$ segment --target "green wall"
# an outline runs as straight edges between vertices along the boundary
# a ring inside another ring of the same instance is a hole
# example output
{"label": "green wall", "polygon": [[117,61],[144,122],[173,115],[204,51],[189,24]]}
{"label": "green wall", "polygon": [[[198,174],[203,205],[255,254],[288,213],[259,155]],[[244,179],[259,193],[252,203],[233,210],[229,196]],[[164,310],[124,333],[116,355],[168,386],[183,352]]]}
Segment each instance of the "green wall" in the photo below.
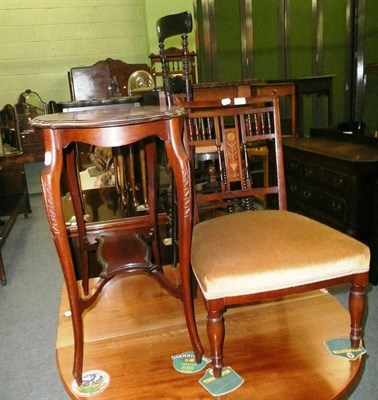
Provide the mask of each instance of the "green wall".
{"label": "green wall", "polygon": [[[242,58],[241,42],[245,36],[240,33],[244,22],[239,19],[244,10],[242,0],[213,0],[210,13],[206,12],[205,1],[197,0],[197,6],[202,7],[203,18],[213,28],[214,36],[201,41],[211,54],[211,58],[201,48],[199,61],[203,64],[198,66],[199,81],[236,80],[248,77],[263,80],[301,78],[316,75],[333,75],[333,125],[349,121],[351,110],[351,94],[354,88],[349,85],[351,65],[347,43],[347,33],[351,27],[347,25],[350,0],[323,0],[316,2],[312,0],[259,0],[245,1],[245,5],[251,5],[251,18],[246,22],[251,23],[252,28],[247,41],[250,48],[247,59],[254,64],[251,69]],[[378,0],[361,0],[360,5],[366,4],[365,15],[359,16],[360,27],[365,17],[365,32],[361,33],[365,48],[365,63],[378,63]],[[362,119],[366,124],[366,135],[371,136],[378,128],[378,77],[372,75],[367,77],[367,82]],[[306,96],[304,100],[305,125],[303,134],[308,136],[310,127],[327,127],[328,123],[326,110],[327,102],[325,97]],[[202,26],[206,26],[204,22],[199,24],[200,40],[204,37]],[[284,23],[287,28],[287,38],[282,37]],[[315,5],[321,18],[314,18]],[[316,45],[320,51],[315,63]],[[287,20],[281,13],[287,11]],[[211,18],[214,7],[215,18]]]}
{"label": "green wall", "polygon": [[[161,17],[165,15],[182,12],[183,11],[189,11],[193,13],[193,0],[145,0],[146,8],[146,16],[148,36],[149,53],[158,53],[159,49],[157,41],[156,28],[156,21]],[[166,39],[165,47],[181,47],[181,41],[180,37],[174,37]],[[193,31],[189,36],[189,44],[190,50],[195,50],[195,27],[193,27]],[[194,16],[193,18],[193,25],[194,23]]]}
{"label": "green wall", "polygon": [[[67,72],[74,66],[90,65],[99,60],[109,57],[131,63],[149,63],[148,54],[158,51],[155,27],[156,20],[163,15],[179,11],[192,10],[192,0],[28,0],[0,0],[0,107],[8,103],[15,104],[20,93],[28,89],[38,92],[45,101],[53,100],[57,101],[70,100]],[[194,45],[194,39],[190,42]]]}
{"label": "green wall", "polygon": [[252,14],[253,22],[253,29],[254,49],[253,60],[255,72],[255,76],[262,80],[271,79],[278,79],[279,63],[278,54],[279,56],[278,29],[278,23],[277,25],[278,13],[277,0],[267,0],[263,2],[259,1],[253,2]]}
{"label": "green wall", "polygon": [[215,0],[216,4],[215,11],[215,32],[217,44],[217,55],[222,62],[215,63],[217,71],[216,76],[219,81],[235,80],[240,79],[242,72],[241,48],[240,37],[240,30],[233,28],[239,25],[240,18],[239,7],[229,7],[230,3],[229,0]]}
{"label": "green wall", "polygon": [[[368,75],[367,80],[363,108],[363,120],[366,125],[366,134],[377,137],[378,139],[378,75]],[[365,33],[366,37],[365,44],[365,63],[378,63],[378,0],[369,0],[366,5],[366,22]]]}

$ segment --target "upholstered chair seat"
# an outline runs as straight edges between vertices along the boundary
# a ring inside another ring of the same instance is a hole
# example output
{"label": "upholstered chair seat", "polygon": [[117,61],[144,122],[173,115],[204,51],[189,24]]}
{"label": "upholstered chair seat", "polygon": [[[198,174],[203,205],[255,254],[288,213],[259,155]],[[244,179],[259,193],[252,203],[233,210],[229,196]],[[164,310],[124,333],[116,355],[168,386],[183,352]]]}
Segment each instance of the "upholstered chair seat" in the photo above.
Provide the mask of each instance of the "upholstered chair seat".
{"label": "upholstered chair seat", "polygon": [[270,210],[257,210],[227,215],[201,222],[194,227],[192,240],[191,255],[192,267],[203,294],[207,300],[265,292],[303,285],[368,271],[370,255],[368,246],[334,229],[301,215],[286,211]]}
{"label": "upholstered chair seat", "polygon": [[[219,97],[206,101],[193,100],[188,68],[188,51],[187,34],[192,28],[190,13],[166,15],[157,21],[157,29],[167,104],[177,104],[185,109],[186,113],[183,136],[186,153],[191,163],[191,174],[183,162],[180,168],[189,178],[182,182],[185,195],[193,195],[193,202],[184,196],[173,200],[173,206],[184,202],[192,231],[187,233],[180,225],[172,236],[182,252],[179,260],[183,281],[181,281],[186,322],[196,361],[201,362],[204,351],[195,321],[192,295],[197,284],[202,291],[207,311],[207,331],[213,376],[220,379],[223,375],[223,346],[226,340],[224,314],[228,307],[275,299],[290,295],[346,284],[350,285],[349,309],[350,319],[350,344],[353,349],[359,348],[362,338],[362,326],[365,303],[364,287],[368,282],[370,255],[368,247],[343,233],[303,216],[289,212],[287,208],[280,111],[277,91],[252,98],[236,98],[224,103]],[[186,90],[185,99],[169,92],[169,73],[164,52],[164,39],[181,31],[176,28],[183,25],[188,27],[182,36],[184,78]],[[201,161],[212,161],[210,179],[204,185],[195,183],[197,162]],[[262,168],[254,162],[256,157],[263,155]],[[264,154],[254,151],[258,148],[264,147]],[[260,211],[261,204],[265,209]],[[304,305],[303,313],[307,312]]]}

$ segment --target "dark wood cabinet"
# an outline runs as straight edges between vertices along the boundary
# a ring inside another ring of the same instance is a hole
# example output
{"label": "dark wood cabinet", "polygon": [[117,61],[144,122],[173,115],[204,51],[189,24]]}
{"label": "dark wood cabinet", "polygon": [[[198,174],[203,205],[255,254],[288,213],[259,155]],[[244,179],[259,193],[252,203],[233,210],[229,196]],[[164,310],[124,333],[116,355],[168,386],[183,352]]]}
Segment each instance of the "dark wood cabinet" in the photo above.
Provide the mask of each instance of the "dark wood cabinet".
{"label": "dark wood cabinet", "polygon": [[20,137],[21,145],[23,153],[23,162],[43,161],[44,157],[44,148],[43,139],[38,132],[36,132],[33,130],[26,130],[20,133]]}
{"label": "dark wood cabinet", "polygon": [[[370,242],[370,247],[372,250],[372,265],[378,266],[378,178],[375,183],[374,198],[374,209],[373,214],[374,212],[373,221],[373,234],[372,238]],[[378,283],[378,268],[376,268],[371,271],[370,277],[372,282]]]}
{"label": "dark wood cabinet", "polygon": [[372,254],[372,260],[370,277],[372,282],[376,284],[378,280],[377,239],[377,208],[378,148],[372,145],[339,141],[320,138],[297,138],[292,137],[283,139],[286,183],[287,188],[288,208],[323,222],[364,242],[370,246]]}
{"label": "dark wood cabinet", "polygon": [[26,217],[31,211],[28,194],[27,185],[23,164],[18,162],[17,159],[5,157],[6,158],[0,158],[0,217],[8,217],[0,220],[0,283],[5,286],[6,282],[6,274],[2,256],[2,248],[5,243],[10,232],[17,219],[18,215],[22,212]]}
{"label": "dark wood cabinet", "polygon": [[26,163],[43,161],[44,157],[43,140],[32,130],[25,131],[20,134],[22,148],[22,152],[16,152],[15,155],[11,155],[0,157],[0,216],[7,216],[12,214],[18,199],[21,194],[25,195],[25,201],[24,206],[20,209],[20,213],[26,214],[31,212],[28,190],[25,172],[25,165]]}
{"label": "dark wood cabinet", "polygon": [[17,158],[13,160],[0,160],[0,216],[8,216],[12,214],[21,196],[25,195],[25,202],[23,207],[18,212],[27,214],[31,212],[27,186],[23,163],[18,163]]}

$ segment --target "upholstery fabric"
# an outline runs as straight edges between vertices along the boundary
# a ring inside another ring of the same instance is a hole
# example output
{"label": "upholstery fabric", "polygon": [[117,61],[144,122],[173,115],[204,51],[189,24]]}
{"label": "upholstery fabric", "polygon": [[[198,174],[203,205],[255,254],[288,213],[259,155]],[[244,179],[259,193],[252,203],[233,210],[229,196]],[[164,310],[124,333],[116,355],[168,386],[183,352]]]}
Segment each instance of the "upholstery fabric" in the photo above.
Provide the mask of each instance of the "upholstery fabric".
{"label": "upholstery fabric", "polygon": [[196,225],[193,231],[191,255],[192,267],[204,296],[207,300],[226,297],[257,293],[316,282],[342,276],[369,271],[370,251],[366,245],[341,232],[301,215],[286,211],[270,210],[259,210],[230,214],[205,221]]}

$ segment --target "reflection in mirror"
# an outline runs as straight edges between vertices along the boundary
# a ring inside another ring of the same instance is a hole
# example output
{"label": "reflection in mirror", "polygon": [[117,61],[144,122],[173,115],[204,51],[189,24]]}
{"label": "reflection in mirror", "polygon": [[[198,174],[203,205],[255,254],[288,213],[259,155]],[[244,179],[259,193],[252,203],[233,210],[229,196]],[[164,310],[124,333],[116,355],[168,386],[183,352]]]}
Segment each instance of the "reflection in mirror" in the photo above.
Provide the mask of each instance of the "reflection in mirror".
{"label": "reflection in mirror", "polygon": [[19,126],[20,132],[31,129],[30,125],[30,121],[38,115],[42,115],[47,113],[47,105],[42,99],[39,94],[29,89],[19,95],[18,101],[16,105],[16,108],[19,120]]}
{"label": "reflection in mirror", "polygon": [[17,115],[15,107],[7,103],[0,112],[0,156],[15,155],[19,154],[21,151],[18,123]]}
{"label": "reflection in mirror", "polygon": [[130,96],[150,91],[154,88],[155,84],[152,75],[146,71],[140,70],[133,72],[130,76],[128,80],[128,92],[129,96]]}

